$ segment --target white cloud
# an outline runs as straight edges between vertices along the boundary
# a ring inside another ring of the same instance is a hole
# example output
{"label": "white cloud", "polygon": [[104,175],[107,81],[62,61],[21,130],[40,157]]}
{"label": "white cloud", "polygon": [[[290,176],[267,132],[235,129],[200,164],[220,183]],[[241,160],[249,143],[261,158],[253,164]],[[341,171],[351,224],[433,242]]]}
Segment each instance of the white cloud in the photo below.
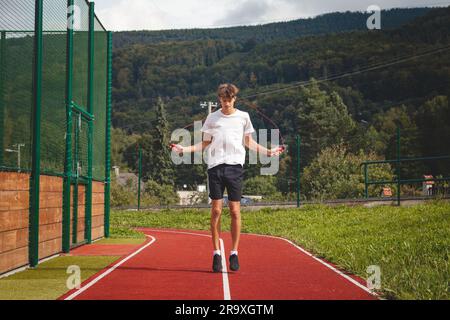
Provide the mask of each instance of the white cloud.
{"label": "white cloud", "polygon": [[266,18],[266,15],[270,9],[270,6],[267,0],[244,0],[246,1],[236,2],[237,5],[225,12],[225,16],[220,18],[216,20],[215,25],[231,25],[250,23]]}
{"label": "white cloud", "polygon": [[329,12],[340,11],[365,11],[369,5],[377,5],[382,8],[403,7],[411,7],[431,5],[450,5],[450,0],[396,0],[266,0],[137,0],[96,0],[96,7],[97,13],[108,29],[115,31],[122,30],[151,30],[212,27],[218,26],[246,25],[291,20],[298,18],[310,17]]}
{"label": "white cloud", "polygon": [[278,1],[291,5],[294,11],[299,12],[304,16],[316,16],[324,13],[350,11],[366,11],[369,6],[376,5],[383,9],[413,7],[436,6],[444,6],[445,4],[450,5],[450,1],[440,0],[356,0],[327,0],[323,1],[305,0],[301,1],[295,0],[279,0]]}
{"label": "white cloud", "polygon": [[107,29],[115,31],[124,30],[160,29],[168,25],[169,21],[169,17],[167,13],[164,12],[147,0],[118,0],[114,5],[110,5],[104,8],[100,7],[97,3],[97,11],[100,19],[105,25]]}

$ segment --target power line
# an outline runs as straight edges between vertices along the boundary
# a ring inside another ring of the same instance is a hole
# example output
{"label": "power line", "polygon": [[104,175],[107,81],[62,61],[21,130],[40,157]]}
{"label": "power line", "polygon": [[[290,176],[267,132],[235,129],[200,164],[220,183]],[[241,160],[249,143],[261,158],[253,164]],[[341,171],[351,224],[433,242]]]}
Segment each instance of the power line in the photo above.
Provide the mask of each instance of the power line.
{"label": "power line", "polygon": [[[364,67],[359,70],[333,75],[329,77],[319,79],[303,81],[298,82],[294,85],[283,88],[272,90],[242,97],[243,103],[256,111],[261,115],[265,114],[259,110],[255,104],[250,102],[248,99],[264,95],[267,95],[309,85],[313,83],[323,83],[328,81],[332,81],[345,78],[350,77],[367,72],[387,67],[398,64],[418,58],[438,53],[444,52],[450,49],[450,45],[442,47],[424,51],[418,54],[410,56],[406,56],[399,58],[394,59],[386,63],[380,63],[368,65]],[[191,123],[182,128],[186,129],[194,125]],[[269,120],[277,129],[279,127],[271,120]],[[264,115],[263,118],[267,119],[270,118]],[[207,118],[202,118],[201,121],[205,120]]]}
{"label": "power line", "polygon": [[450,49],[450,45],[448,45],[443,47],[430,50],[411,56],[408,56],[404,58],[398,58],[386,63],[365,66],[359,70],[333,75],[329,77],[317,79],[318,80],[308,80],[297,82],[296,84],[288,86],[284,88],[276,89],[251,95],[245,96],[242,98],[247,99],[279,92],[284,91],[303,86],[309,85],[313,83],[321,83],[345,78],[350,77],[367,72],[376,70],[391,66],[415,59],[427,56],[438,53],[444,52]]}

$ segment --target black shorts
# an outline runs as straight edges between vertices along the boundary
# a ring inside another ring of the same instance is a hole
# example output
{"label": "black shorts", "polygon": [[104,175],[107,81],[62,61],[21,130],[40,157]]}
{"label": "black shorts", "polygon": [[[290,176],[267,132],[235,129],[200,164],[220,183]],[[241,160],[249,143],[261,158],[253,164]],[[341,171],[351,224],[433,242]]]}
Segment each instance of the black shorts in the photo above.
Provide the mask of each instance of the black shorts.
{"label": "black shorts", "polygon": [[240,201],[242,196],[242,190],[244,174],[244,170],[243,166],[239,164],[235,165],[224,164],[220,164],[208,170],[208,174],[209,196],[212,200],[218,200],[223,199],[224,192],[225,188],[227,189],[228,199],[230,201]]}

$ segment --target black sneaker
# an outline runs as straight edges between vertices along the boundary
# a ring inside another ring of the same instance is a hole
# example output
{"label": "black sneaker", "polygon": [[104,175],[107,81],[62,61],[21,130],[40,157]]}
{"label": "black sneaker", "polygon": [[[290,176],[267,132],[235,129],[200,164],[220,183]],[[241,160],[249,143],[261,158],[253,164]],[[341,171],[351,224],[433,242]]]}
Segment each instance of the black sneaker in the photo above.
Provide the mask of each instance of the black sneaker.
{"label": "black sneaker", "polygon": [[213,258],[213,264],[212,269],[213,267],[213,272],[222,272],[222,266],[221,255],[217,254],[215,254]]}
{"label": "black sneaker", "polygon": [[238,255],[234,254],[233,254],[229,256],[230,265],[230,269],[233,271],[237,271],[239,270],[239,266]]}

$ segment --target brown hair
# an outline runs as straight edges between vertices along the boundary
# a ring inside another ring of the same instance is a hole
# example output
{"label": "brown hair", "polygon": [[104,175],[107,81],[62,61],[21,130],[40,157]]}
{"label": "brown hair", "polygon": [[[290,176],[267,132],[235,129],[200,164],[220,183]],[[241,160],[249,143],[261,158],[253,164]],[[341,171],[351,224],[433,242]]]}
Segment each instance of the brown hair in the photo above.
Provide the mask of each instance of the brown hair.
{"label": "brown hair", "polygon": [[236,86],[232,84],[227,83],[225,84],[221,84],[218,89],[218,92],[217,92],[219,99],[220,97],[224,98],[231,99],[234,97],[236,97],[239,91],[239,90]]}

